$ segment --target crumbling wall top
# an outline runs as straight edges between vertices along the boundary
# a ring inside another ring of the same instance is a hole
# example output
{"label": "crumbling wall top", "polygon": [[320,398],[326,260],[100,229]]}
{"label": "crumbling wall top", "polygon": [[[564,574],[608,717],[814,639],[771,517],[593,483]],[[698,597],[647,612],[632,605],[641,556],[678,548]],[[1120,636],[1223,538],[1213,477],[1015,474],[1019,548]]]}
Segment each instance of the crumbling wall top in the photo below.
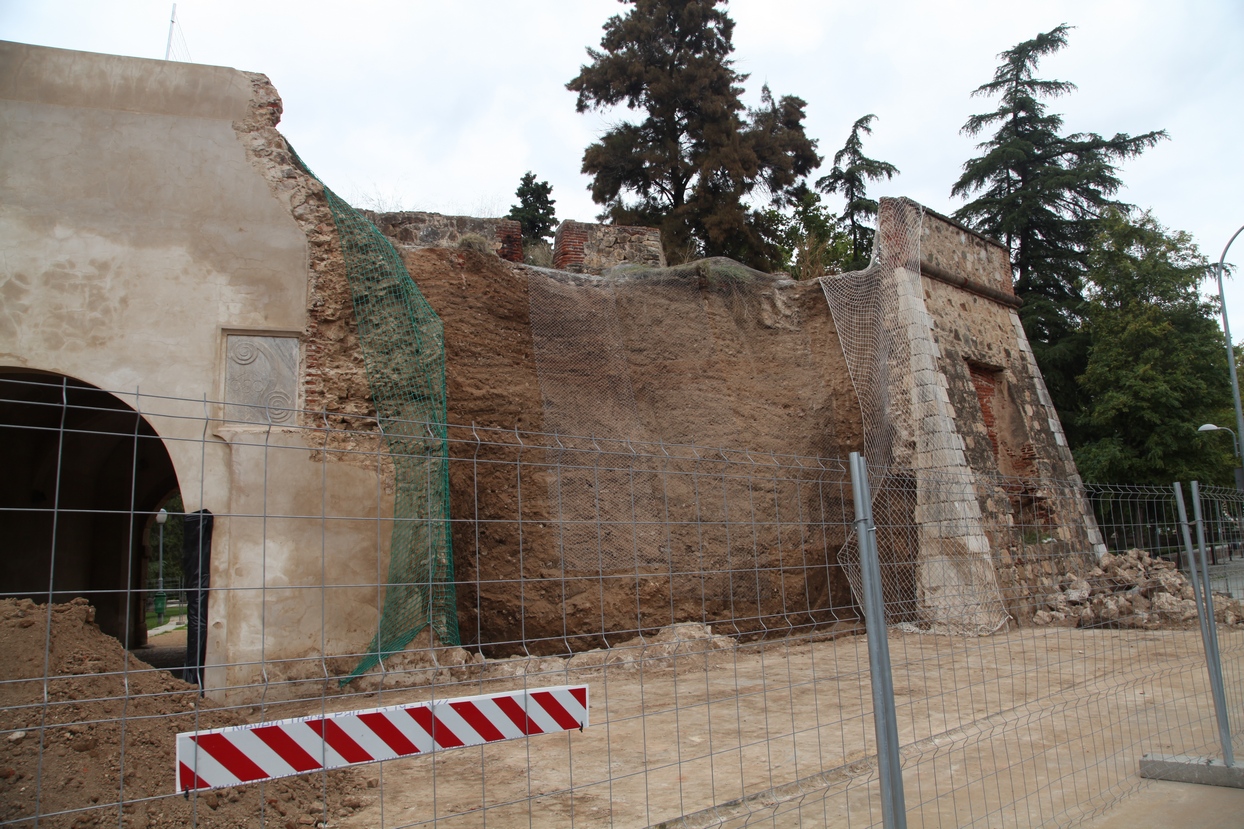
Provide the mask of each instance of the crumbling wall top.
{"label": "crumbling wall top", "polygon": [[480,218],[414,211],[383,213],[360,210],[385,235],[401,244],[413,247],[455,247],[465,235],[473,234],[486,238],[500,258],[512,261],[522,262],[521,226],[515,220],[503,218]]}
{"label": "crumbling wall top", "polygon": [[992,299],[1015,298],[1008,251],[1003,245],[948,218],[926,208],[922,228],[921,251],[921,265],[928,275],[947,281],[977,293],[995,294]]}
{"label": "crumbling wall top", "polygon": [[554,246],[553,263],[555,268],[581,273],[599,274],[618,265],[631,264],[649,267],[666,267],[659,229],[654,228],[595,224],[565,220],[557,228]]}

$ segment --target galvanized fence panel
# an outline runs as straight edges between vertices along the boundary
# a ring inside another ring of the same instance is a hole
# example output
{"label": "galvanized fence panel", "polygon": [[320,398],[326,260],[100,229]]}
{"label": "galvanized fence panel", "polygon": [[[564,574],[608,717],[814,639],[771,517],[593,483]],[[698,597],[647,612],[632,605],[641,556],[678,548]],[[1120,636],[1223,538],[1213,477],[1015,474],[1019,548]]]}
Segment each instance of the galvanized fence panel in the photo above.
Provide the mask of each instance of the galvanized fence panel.
{"label": "galvanized fence panel", "polygon": [[[386,595],[394,488],[392,465],[373,419],[299,411],[228,421],[224,405],[35,383],[5,390],[0,442],[10,474],[0,512],[8,558],[0,593],[0,825],[41,826],[882,826],[883,818],[868,651],[860,606],[840,554],[854,539],[856,515],[847,462],[726,447],[651,444],[460,425],[448,428],[454,583],[461,645],[439,642],[427,631],[362,677],[345,682],[372,642]],[[1102,811],[1140,785],[1136,766],[1143,753],[1213,754],[1217,735],[1195,612],[1189,617],[1173,496],[1168,490],[945,476],[892,469],[872,485],[884,602],[900,606],[886,632],[908,826],[1065,826]],[[195,646],[181,630],[146,639],[152,555],[146,542],[155,511],[173,491],[213,516],[203,688],[144,660]],[[1221,565],[1239,556],[1239,496],[1202,489],[1206,529]],[[1219,633],[1228,706],[1241,707],[1240,614],[1222,600]],[[974,618],[996,601],[1007,617],[993,634],[945,624],[949,613]],[[922,513],[927,488],[960,493],[964,515]],[[197,748],[202,768],[178,765],[177,735]],[[212,762],[245,783],[205,788]],[[1110,554],[1095,549],[1084,515],[1092,514]]]}

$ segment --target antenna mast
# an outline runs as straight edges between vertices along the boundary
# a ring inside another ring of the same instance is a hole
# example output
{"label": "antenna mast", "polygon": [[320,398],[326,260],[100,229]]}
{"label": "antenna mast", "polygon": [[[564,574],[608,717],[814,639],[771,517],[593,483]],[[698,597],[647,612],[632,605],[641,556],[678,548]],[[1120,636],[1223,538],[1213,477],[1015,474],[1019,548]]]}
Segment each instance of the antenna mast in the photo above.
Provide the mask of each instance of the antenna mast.
{"label": "antenna mast", "polygon": [[176,23],[176,3],[173,3],[170,19],[170,25],[166,50],[165,58],[166,62],[170,59],[171,51]]}

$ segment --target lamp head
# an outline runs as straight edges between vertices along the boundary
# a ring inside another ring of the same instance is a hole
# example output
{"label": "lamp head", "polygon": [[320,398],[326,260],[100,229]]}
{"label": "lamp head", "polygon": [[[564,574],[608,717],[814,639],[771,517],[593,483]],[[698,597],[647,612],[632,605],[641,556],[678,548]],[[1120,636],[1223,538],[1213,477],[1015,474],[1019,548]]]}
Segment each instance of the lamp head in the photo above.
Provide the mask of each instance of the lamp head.
{"label": "lamp head", "polygon": [[1198,428],[1198,432],[1203,432],[1219,430],[1223,428],[1213,424],[1207,423]]}
{"label": "lamp head", "polygon": [[159,511],[156,516],[156,522],[162,525],[166,522],[168,518],[168,514],[166,510],[162,508]]}

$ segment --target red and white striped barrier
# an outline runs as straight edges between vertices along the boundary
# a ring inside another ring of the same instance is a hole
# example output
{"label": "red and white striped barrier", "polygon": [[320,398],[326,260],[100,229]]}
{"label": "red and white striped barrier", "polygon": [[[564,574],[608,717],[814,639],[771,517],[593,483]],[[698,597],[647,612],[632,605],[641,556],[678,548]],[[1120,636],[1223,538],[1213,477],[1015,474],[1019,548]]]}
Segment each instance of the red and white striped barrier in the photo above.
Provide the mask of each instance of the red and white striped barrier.
{"label": "red and white striped barrier", "polygon": [[542,688],[332,714],[177,734],[177,792],[225,787],[312,772],[548,733],[584,728],[588,723],[588,685]]}

